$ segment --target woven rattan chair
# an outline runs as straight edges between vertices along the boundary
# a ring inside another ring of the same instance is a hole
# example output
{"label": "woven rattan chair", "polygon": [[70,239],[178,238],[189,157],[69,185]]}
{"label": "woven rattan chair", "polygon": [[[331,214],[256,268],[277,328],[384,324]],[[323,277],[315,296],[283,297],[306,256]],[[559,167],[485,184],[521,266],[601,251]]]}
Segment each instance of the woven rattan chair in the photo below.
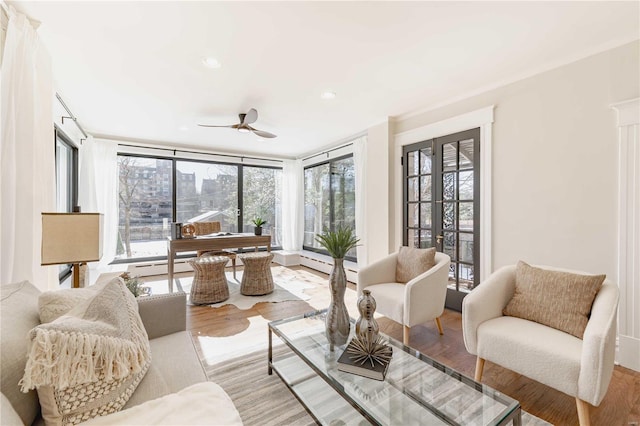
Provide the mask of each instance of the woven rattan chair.
{"label": "woven rattan chair", "polygon": [[[206,235],[222,231],[221,230],[221,226],[219,221],[211,221],[209,222],[196,222],[192,223],[195,228],[195,235],[197,236]],[[198,257],[205,254],[215,256],[225,256],[231,260],[233,269],[233,276],[236,280],[236,253],[232,251],[228,250],[218,250],[210,251],[204,250],[200,250],[196,253]]]}
{"label": "woven rattan chair", "polygon": [[245,253],[239,255],[244,265],[244,270],[241,282],[241,294],[252,296],[270,294],[274,289],[274,284],[270,266],[272,260],[274,255],[269,252],[255,252],[253,253]]}
{"label": "woven rattan chair", "polygon": [[228,259],[223,256],[211,256],[207,254],[188,261],[194,269],[194,276],[190,294],[191,303],[196,304],[209,304],[221,302],[229,298],[229,291],[224,269]]}

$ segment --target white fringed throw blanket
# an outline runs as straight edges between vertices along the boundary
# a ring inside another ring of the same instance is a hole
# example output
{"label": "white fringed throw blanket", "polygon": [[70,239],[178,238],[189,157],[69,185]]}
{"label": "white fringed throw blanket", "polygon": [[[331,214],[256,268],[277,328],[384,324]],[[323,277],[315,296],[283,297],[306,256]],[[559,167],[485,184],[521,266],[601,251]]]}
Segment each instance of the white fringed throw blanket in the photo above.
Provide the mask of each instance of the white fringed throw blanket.
{"label": "white fringed throw blanket", "polygon": [[24,376],[20,384],[24,392],[37,387],[44,418],[47,424],[65,425],[78,423],[93,417],[117,411],[123,407],[148,369],[151,358],[148,337],[138,313],[137,301],[119,278],[95,287],[95,296],[79,304],[66,314],[50,323],[42,324],[31,330],[29,337],[31,342]]}

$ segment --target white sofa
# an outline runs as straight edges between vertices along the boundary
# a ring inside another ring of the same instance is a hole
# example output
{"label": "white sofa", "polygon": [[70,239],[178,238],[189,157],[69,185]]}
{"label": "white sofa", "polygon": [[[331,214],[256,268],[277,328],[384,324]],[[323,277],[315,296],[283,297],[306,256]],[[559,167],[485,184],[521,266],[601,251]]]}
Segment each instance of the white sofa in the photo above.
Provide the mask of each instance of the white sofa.
{"label": "white sofa", "polygon": [[[515,293],[516,265],[500,268],[466,296],[463,302],[462,316],[464,343],[469,353],[477,356],[475,379],[480,382],[485,359],[528,377],[576,398],[579,421],[582,426],[589,424],[589,404],[598,406],[606,394],[612,375],[614,366],[618,297],[618,287],[609,280],[605,280],[593,303],[589,320],[582,339],[542,324],[510,316],[504,316],[502,312]],[[587,274],[582,272],[563,270],[572,273]]]}
{"label": "white sofa", "polygon": [[[151,366],[124,408],[142,406],[157,398],[168,396],[198,383],[206,382],[207,378],[200,362],[189,333],[186,329],[186,295],[182,293],[169,294],[138,298],[139,313],[149,337],[152,357]],[[1,356],[0,373],[2,397],[2,407],[0,411],[0,424],[5,425],[21,424],[27,425],[43,423],[37,392],[33,390],[27,393],[21,393],[18,383],[23,374],[26,361],[28,342],[27,334],[32,328],[40,324],[38,306],[38,298],[40,291],[30,283],[23,282],[0,286],[0,296]],[[226,393],[217,385],[208,387],[208,392],[212,389],[219,394],[216,401],[228,401],[225,407],[213,407],[218,413],[225,412],[230,416],[211,418],[210,423],[218,424],[221,418],[237,419],[231,423],[237,424],[241,422],[235,407]]]}

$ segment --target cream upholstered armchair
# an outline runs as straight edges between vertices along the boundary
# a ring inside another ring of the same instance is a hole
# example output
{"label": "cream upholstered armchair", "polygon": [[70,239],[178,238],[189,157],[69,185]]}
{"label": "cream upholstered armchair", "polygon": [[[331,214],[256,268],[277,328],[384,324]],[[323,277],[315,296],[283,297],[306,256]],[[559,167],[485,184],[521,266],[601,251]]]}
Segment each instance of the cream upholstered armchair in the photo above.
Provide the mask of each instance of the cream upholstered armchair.
{"label": "cream upholstered armchair", "polygon": [[440,334],[443,334],[440,318],[444,310],[450,261],[450,257],[443,253],[435,252],[435,265],[426,271],[404,283],[396,282],[396,268],[398,256],[398,251],[359,270],[358,274],[357,291],[359,297],[365,288],[371,291],[377,306],[376,311],[403,325],[403,343],[408,346],[409,342],[410,327],[435,319]]}
{"label": "cream upholstered armchair", "polygon": [[[617,309],[619,296],[617,286],[608,280],[604,281],[594,299],[582,338],[537,322],[512,316],[503,315],[503,311],[513,297],[516,286],[516,265],[510,265],[498,270],[465,297],[462,308],[462,316],[464,343],[469,352],[477,356],[475,379],[481,381],[485,360],[495,363],[569,395],[575,397],[580,426],[590,425],[589,404],[598,406],[606,394],[613,372],[615,352]],[[555,269],[558,271],[585,274],[580,272]]]}

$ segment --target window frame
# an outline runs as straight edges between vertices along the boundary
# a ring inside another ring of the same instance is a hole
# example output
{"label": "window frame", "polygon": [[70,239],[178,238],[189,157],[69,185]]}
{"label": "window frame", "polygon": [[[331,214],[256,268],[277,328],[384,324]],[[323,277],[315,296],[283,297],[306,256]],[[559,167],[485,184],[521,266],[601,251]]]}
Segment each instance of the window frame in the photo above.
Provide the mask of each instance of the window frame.
{"label": "window frame", "polygon": [[[354,158],[353,152],[327,159],[323,161],[308,165],[303,167],[303,189],[304,193],[303,200],[304,205],[306,206],[306,183],[304,180],[304,175],[306,174],[306,170],[329,164],[329,189],[330,193],[329,200],[329,214],[330,230],[335,230],[335,206],[332,175],[331,172],[331,168],[333,163],[349,158]],[[329,252],[325,249],[309,246],[304,244],[304,238],[303,241],[303,250],[309,251],[330,256]],[[357,262],[357,256],[345,256],[345,260]],[[306,215],[303,216],[304,227],[306,228]]]}
{"label": "window frame", "polygon": [[[139,154],[141,153],[131,153],[124,151],[118,151],[117,156],[133,157],[145,159],[158,160],[170,160],[172,163],[172,180],[171,184],[172,190],[171,196],[172,200],[172,222],[176,222],[177,210],[177,162],[187,162],[222,165],[229,166],[236,166],[238,171],[237,177],[238,181],[238,208],[240,212],[238,216],[238,229],[236,232],[242,232],[242,227],[244,222],[243,209],[244,209],[243,198],[244,167],[261,168],[279,170],[283,171],[283,167],[248,164],[219,161],[210,161],[203,159],[198,159],[170,156]],[[167,259],[167,254],[163,255],[114,259],[110,264],[120,264],[136,262],[147,262]],[[191,257],[191,254],[178,254],[175,259]],[[282,249],[282,245],[273,245],[271,250],[277,250]],[[239,252],[254,250],[252,249],[239,249]]]}

